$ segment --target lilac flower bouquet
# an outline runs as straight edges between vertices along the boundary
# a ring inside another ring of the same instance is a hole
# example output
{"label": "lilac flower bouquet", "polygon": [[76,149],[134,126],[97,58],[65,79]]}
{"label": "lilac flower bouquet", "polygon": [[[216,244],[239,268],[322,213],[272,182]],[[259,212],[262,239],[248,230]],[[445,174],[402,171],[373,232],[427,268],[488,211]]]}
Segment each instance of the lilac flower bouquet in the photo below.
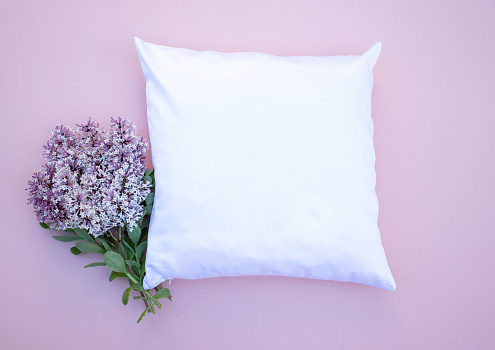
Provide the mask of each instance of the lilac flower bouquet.
{"label": "lilac flower bouquet", "polygon": [[55,128],[42,154],[46,162],[28,183],[29,198],[28,203],[32,205],[42,227],[64,231],[66,234],[53,236],[56,240],[64,242],[77,242],[71,249],[72,254],[91,253],[102,254],[104,261],[91,263],[84,267],[107,266],[111,271],[109,281],[119,278],[128,278],[130,287],[124,290],[122,302],[127,305],[132,289],[140,293],[134,299],[143,299],[146,308],[138,319],[138,324],[147,312],[155,313],[155,306],[161,308],[160,298],[168,298],[172,300],[169,289],[159,286],[154,289],[155,293],[144,289],[142,284],[145,273],[145,257],[149,219],[153,205],[154,191],[154,172],[145,168],[145,153],[149,146],[143,138],[137,136],[137,128],[134,123],[120,118],[111,120],[109,129],[100,128],[98,123],[90,120],[76,129],[60,125]]}

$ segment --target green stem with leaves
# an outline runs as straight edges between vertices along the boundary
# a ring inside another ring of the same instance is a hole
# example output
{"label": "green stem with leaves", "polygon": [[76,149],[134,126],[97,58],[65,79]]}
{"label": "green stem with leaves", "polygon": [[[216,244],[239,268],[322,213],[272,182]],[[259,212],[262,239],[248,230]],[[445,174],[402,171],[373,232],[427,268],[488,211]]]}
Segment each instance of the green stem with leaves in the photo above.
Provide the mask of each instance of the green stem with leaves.
{"label": "green stem with leaves", "polygon": [[[161,309],[162,305],[157,299],[164,298],[172,299],[169,289],[159,285],[154,288],[155,294],[151,294],[149,290],[144,290],[143,281],[145,273],[145,254],[147,246],[147,236],[149,221],[153,205],[154,194],[151,190],[148,196],[143,202],[143,214],[131,231],[128,227],[117,227],[118,239],[114,236],[110,230],[95,239],[86,229],[77,228],[64,230],[75,234],[53,236],[57,241],[68,242],[83,241],[70,249],[75,256],[84,253],[95,253],[104,255],[104,262],[97,262],[86,265],[85,267],[105,266],[112,270],[109,278],[110,282],[117,278],[128,278],[130,287],[125,290],[122,297],[123,304],[127,305],[132,289],[140,293],[133,299],[143,299],[145,309],[137,321],[139,323],[147,312],[156,313],[155,306]],[[154,171],[146,170],[142,181],[150,183],[153,190],[155,186]],[[50,228],[45,223],[39,223],[44,228]]]}

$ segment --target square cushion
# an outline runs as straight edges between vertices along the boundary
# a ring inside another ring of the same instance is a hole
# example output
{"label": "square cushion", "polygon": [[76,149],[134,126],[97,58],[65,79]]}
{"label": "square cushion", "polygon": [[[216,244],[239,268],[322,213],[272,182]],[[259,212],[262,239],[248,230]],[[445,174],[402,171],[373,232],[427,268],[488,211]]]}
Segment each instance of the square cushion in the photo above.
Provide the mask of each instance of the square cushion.
{"label": "square cushion", "polygon": [[381,44],[377,43],[362,56],[284,57],[252,52],[238,53],[200,52],[151,44],[136,38],[135,42],[146,80],[147,110],[153,162],[156,179],[155,201],[149,230],[145,283],[147,290],[170,278],[193,279],[220,276],[277,275],[362,283],[388,290],[395,290],[395,283],[387,263],[377,226],[378,204],[375,192],[375,157],[373,143],[373,123],[371,117],[372,69],[381,51]]}

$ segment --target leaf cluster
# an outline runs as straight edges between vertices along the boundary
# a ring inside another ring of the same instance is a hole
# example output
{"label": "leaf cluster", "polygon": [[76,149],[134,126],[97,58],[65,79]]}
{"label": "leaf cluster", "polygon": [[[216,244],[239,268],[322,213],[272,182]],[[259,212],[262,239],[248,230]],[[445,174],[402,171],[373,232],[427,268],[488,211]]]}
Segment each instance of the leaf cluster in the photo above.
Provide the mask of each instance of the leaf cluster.
{"label": "leaf cluster", "polygon": [[[83,268],[105,266],[111,270],[109,278],[110,282],[118,278],[124,278],[128,280],[130,286],[124,290],[122,297],[122,304],[127,305],[132,291],[139,292],[133,299],[142,299],[146,306],[136,323],[139,323],[147,312],[156,313],[155,307],[162,308],[162,304],[157,300],[163,298],[173,299],[168,288],[156,287],[152,290],[144,290],[143,281],[145,274],[145,265],[147,245],[147,239],[150,217],[153,208],[155,183],[154,170],[147,169],[142,179],[144,183],[149,182],[152,190],[143,202],[143,213],[133,230],[129,230],[126,225],[124,229],[119,227],[111,229],[96,237],[92,236],[86,229],[78,228],[64,230],[68,234],[52,236],[57,240],[63,242],[77,242],[69,249],[75,256],[84,253],[93,253],[103,255],[103,261],[93,262]],[[41,227],[47,229],[50,227],[44,223],[40,223]]]}

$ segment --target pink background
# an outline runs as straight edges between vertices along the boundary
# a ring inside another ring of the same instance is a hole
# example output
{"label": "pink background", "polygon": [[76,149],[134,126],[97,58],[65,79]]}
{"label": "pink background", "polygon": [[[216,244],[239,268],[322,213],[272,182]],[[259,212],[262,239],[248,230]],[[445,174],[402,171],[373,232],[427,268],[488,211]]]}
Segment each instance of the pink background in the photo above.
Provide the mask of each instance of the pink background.
{"label": "pink background", "polygon": [[[1,0],[0,9],[1,222],[2,231],[0,311],[0,341],[3,349],[488,349],[494,349],[495,227],[495,3],[491,0],[392,1],[266,0],[83,1],[79,0],[41,1]],[[137,300],[124,307],[120,300],[125,281],[107,282],[108,272],[105,268],[81,269],[99,256],[72,256],[67,243],[57,242],[38,226],[31,208],[27,205],[26,182],[41,163],[40,150],[55,125],[81,123],[91,116],[107,126],[110,116],[125,116],[135,121],[143,135],[147,135],[144,80],[133,42],[133,35],[155,43],[201,50],[236,51],[259,51],[283,55],[361,54],[379,40],[384,48],[375,68],[373,107],[377,161],[377,191],[380,203],[380,225],[383,243],[398,287],[396,292],[388,292],[366,286],[335,282],[273,277],[221,278],[193,281],[174,280],[170,287],[175,298],[156,317],[146,317],[139,326],[135,322],[143,307]]]}

